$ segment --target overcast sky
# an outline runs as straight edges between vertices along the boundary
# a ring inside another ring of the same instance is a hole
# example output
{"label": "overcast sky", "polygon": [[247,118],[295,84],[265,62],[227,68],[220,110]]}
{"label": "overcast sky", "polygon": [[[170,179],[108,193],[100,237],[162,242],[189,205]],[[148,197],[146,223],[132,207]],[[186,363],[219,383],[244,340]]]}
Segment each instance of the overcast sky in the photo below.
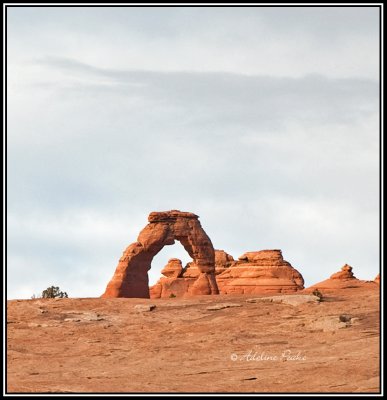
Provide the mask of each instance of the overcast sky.
{"label": "overcast sky", "polygon": [[[136,240],[151,211],[177,209],[197,213],[214,246],[238,257],[247,250],[282,249],[284,258],[303,274],[307,287],[326,278],[348,262],[359,279],[374,279],[379,269],[378,204],[379,92],[379,24],[377,7],[245,8],[81,8],[20,7],[7,9],[8,93],[8,298],[29,298],[53,284],[68,292],[71,297],[95,297],[102,294],[125,247]],[[164,248],[154,259],[149,279],[154,284],[169,257],[180,257],[185,263],[191,260],[179,243]]]}

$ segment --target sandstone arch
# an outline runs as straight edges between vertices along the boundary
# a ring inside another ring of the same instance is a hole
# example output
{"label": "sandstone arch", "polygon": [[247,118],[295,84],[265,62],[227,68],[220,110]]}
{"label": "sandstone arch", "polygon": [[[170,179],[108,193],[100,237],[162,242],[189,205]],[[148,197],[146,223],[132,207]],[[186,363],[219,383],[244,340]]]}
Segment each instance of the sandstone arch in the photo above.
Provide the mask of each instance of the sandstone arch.
{"label": "sandstone arch", "polygon": [[151,267],[152,258],[166,245],[173,245],[177,239],[183,246],[193,260],[193,262],[200,272],[198,277],[188,292],[193,295],[202,294],[219,294],[215,276],[215,253],[211,241],[201,226],[196,214],[173,210],[164,212],[151,212],[148,218],[149,223],[140,233],[136,241],[127,247],[119,261],[117,268],[102,297],[130,297],[149,298],[148,271]]}

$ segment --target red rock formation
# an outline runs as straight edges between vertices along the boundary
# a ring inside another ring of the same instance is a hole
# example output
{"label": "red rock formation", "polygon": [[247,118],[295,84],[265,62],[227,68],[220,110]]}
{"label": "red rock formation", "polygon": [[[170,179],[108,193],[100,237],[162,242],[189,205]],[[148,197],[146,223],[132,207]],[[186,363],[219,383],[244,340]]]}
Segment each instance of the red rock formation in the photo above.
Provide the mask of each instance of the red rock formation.
{"label": "red rock formation", "polygon": [[[221,294],[249,294],[272,293],[291,293],[303,289],[303,279],[300,273],[291,266],[288,262],[284,261],[280,250],[266,250],[246,253],[240,257],[238,261],[235,261],[232,256],[221,250],[215,250],[215,271],[218,287]],[[179,276],[173,278],[161,277],[157,283],[150,289],[152,298],[167,298],[173,295],[177,297],[186,295],[193,282],[198,278],[200,272],[194,263],[188,263]],[[169,262],[162,272],[166,277],[171,268]],[[167,270],[167,274],[163,272]]]}
{"label": "red rock formation", "polygon": [[331,275],[329,279],[323,281],[313,285],[306,289],[306,291],[310,291],[310,289],[340,289],[356,287],[363,286],[361,285],[365,282],[360,280],[355,277],[352,271],[352,267],[346,264],[341,268],[341,270]]}
{"label": "red rock formation", "polygon": [[[239,257],[238,261],[231,261],[232,257],[226,257],[219,255],[219,262],[215,270],[220,272],[216,277],[220,293],[225,294],[233,293],[238,294],[282,293],[291,293],[303,289],[304,281],[302,275],[287,262],[283,259],[281,250],[261,250],[263,251],[248,252]],[[221,265],[222,258],[226,260],[223,264],[223,269]]]}
{"label": "red rock formation", "polygon": [[149,288],[151,298],[160,298],[181,297],[186,295],[190,293],[190,289],[200,275],[200,272],[198,268],[196,268],[198,272],[196,276],[192,278],[182,278],[183,269],[181,260],[176,258],[171,258],[161,272],[163,276],[159,279],[157,283]]}
{"label": "red rock formation", "polygon": [[[177,265],[181,266],[181,260],[177,259],[171,259],[161,272],[163,276],[159,279],[157,283],[150,288],[150,298],[168,298],[172,296],[180,297],[185,296],[189,293],[189,289],[198,278],[200,274],[199,268],[196,266],[195,262],[190,262],[181,270],[179,275],[171,276],[170,271],[172,269],[176,270],[178,269]],[[215,273],[216,275],[223,271],[227,267],[229,266],[231,261],[234,261],[232,257],[222,250],[215,250]]]}
{"label": "red rock formation", "polygon": [[[188,295],[192,290],[191,288],[196,281],[196,286],[205,285],[198,290],[200,291],[206,291],[205,282],[197,282],[200,275],[200,271],[195,262],[188,262],[184,269],[180,259],[172,258],[160,273],[163,275],[156,284],[150,287],[150,298],[160,298],[179,297]],[[215,274],[218,274],[224,270],[225,266],[229,266],[231,261],[234,261],[232,257],[222,250],[215,250]]]}
{"label": "red rock formation", "polygon": [[[185,288],[189,294],[217,294],[218,290],[215,278],[215,254],[211,241],[201,226],[196,214],[174,210],[164,212],[152,212],[148,218],[149,224],[140,232],[137,241],[128,246],[120,259],[114,275],[107,287],[102,297],[132,297],[149,298],[148,273],[153,257],[166,245],[174,244],[175,240],[179,240],[192,258],[194,264],[193,269],[198,270],[193,283]],[[171,269],[167,268],[167,275]]]}
{"label": "red rock formation", "polygon": [[215,250],[215,272],[216,276],[222,273],[223,272],[228,268],[235,262],[234,258],[223,250]]}
{"label": "red rock formation", "polygon": [[168,263],[161,272],[163,275],[169,278],[177,278],[182,274],[183,270],[182,263],[180,259],[174,258],[170,258],[172,259],[169,259]]}
{"label": "red rock formation", "polygon": [[[152,298],[159,298],[182,297],[189,296],[195,294],[195,291],[193,294],[192,288],[198,278],[190,278],[176,277],[178,278],[161,277],[156,284],[149,288],[150,296]],[[197,285],[201,289],[203,289],[204,293],[197,293],[200,294],[210,294],[207,288],[201,288],[201,281]]]}
{"label": "red rock formation", "polygon": [[352,279],[356,279],[352,271],[353,268],[350,266],[346,264],[341,268],[341,270],[340,271],[335,273],[330,276],[330,279],[336,279],[345,280]]}
{"label": "red rock formation", "polygon": [[375,279],[374,281],[379,285],[380,285],[380,274],[378,274]]}

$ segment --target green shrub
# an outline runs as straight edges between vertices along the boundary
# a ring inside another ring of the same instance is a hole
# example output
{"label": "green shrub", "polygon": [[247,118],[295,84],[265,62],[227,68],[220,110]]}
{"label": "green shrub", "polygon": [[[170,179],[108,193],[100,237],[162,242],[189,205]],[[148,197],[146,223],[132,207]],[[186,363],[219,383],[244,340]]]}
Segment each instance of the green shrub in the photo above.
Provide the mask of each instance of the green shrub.
{"label": "green shrub", "polygon": [[169,297],[170,298],[176,298],[176,295],[173,293],[171,293]]}
{"label": "green shrub", "polygon": [[60,291],[59,287],[51,286],[42,292],[42,298],[68,298],[68,294],[65,292]]}

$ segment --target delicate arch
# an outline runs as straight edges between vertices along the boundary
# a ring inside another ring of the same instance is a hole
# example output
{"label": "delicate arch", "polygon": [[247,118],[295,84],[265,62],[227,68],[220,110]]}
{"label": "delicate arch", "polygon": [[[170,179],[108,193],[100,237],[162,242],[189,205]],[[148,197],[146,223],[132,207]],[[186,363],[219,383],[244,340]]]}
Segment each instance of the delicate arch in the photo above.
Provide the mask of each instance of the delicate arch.
{"label": "delicate arch", "polygon": [[129,297],[150,298],[149,291],[148,271],[154,256],[166,245],[172,245],[178,239],[193,260],[194,264],[198,267],[200,274],[190,290],[190,294],[219,294],[215,276],[215,252],[211,241],[201,226],[196,214],[174,210],[164,212],[152,212],[148,218],[149,224],[140,232],[137,241],[128,246],[120,259],[113,277],[108,284],[103,297]]}

